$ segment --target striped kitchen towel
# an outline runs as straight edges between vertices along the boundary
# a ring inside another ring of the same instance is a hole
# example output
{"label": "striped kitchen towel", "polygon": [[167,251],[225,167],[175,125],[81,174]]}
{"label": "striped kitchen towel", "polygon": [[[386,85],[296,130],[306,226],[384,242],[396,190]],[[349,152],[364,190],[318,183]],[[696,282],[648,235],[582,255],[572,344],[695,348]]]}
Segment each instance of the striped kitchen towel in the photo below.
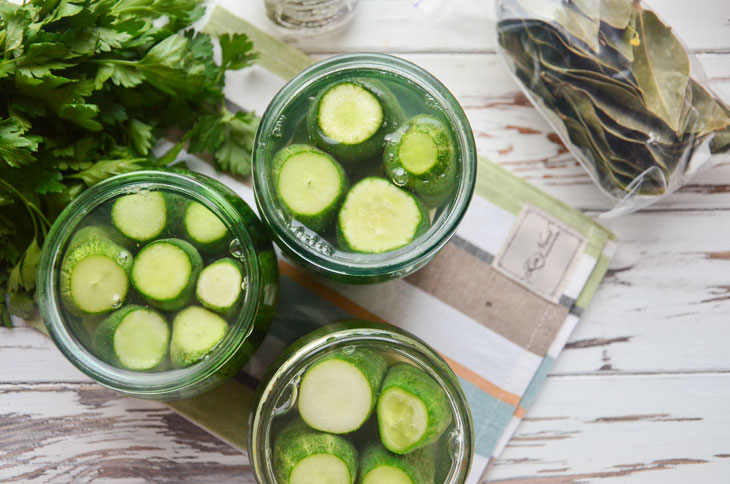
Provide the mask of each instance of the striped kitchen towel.
{"label": "striped kitchen towel", "polygon": [[[459,377],[470,404],[475,427],[476,453],[469,483],[477,483],[489,463],[505,447],[601,281],[615,247],[612,235],[599,224],[494,164],[480,158],[475,197],[453,240],[424,269],[406,278],[372,286],[350,286],[316,280],[282,258],[281,263],[281,297],[277,315],[262,348],[237,378],[202,396],[169,404],[178,412],[237,447],[245,451],[248,411],[255,386],[267,367],[290,342],[319,326],[351,317],[391,323],[415,333],[439,351]],[[213,33],[247,32],[261,55],[256,66],[227,77],[226,96],[232,108],[262,111],[285,81],[313,62],[310,58],[221,7],[215,7],[204,30]],[[247,184],[217,172],[205,162],[188,156],[190,167],[224,181],[255,209],[252,188]]]}

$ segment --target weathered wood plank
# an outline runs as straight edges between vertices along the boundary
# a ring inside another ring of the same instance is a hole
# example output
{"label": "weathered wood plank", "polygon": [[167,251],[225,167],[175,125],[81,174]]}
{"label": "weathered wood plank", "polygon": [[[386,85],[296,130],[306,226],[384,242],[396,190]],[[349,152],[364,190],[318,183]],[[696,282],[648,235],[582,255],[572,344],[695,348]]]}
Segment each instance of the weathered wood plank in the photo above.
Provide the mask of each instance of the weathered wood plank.
{"label": "weathered wood plank", "polygon": [[[483,52],[493,51],[495,47],[495,35],[492,27],[483,27],[481,22],[470,19],[459,19],[455,22],[434,23],[430,18],[413,7],[413,0],[363,0],[353,23],[343,30],[329,35],[307,38],[296,37],[279,31],[266,17],[262,1],[218,0],[218,4],[240,14],[271,33],[283,37],[297,47],[309,53],[357,51],[404,52]],[[729,52],[730,48],[730,25],[726,0],[705,0],[692,8],[689,15],[686,1],[678,0],[654,0],[653,7],[679,34],[690,47],[695,50]]]}
{"label": "weathered wood plank", "polygon": [[214,483],[226,481],[248,483],[255,482],[250,472],[246,456],[185,420],[160,403],[126,398],[92,383],[76,384],[0,385],[0,481],[7,483],[53,482],[76,483],[99,482]]}
{"label": "weathered wood plank", "polygon": [[589,482],[612,483],[730,483],[730,442],[727,438],[730,416],[725,410],[730,375],[703,374],[698,375],[634,377],[622,376],[597,378],[573,377],[550,377],[538,399],[506,449],[488,474],[488,482],[545,484],[549,483],[576,484]]}
{"label": "weathered wood plank", "polygon": [[[730,375],[706,374],[667,376],[551,377],[508,447],[488,475],[488,482],[552,483],[619,482],[630,477],[632,482],[686,482],[725,483],[730,476],[730,442],[727,438],[730,416],[725,410]],[[0,385],[0,477],[3,482],[130,482],[219,482],[223,479],[253,483],[245,456],[201,431],[160,404],[121,397],[92,383],[64,384]]]}

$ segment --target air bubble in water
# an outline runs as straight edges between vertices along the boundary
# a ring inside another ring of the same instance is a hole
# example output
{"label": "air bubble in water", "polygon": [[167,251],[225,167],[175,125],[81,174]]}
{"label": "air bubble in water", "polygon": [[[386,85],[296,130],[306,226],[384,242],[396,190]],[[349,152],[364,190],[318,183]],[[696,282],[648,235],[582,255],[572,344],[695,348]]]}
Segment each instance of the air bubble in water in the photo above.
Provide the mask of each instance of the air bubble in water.
{"label": "air bubble in water", "polygon": [[248,286],[248,278],[246,277],[244,277],[241,284],[241,289],[244,291],[246,291]]}
{"label": "air bubble in water", "polygon": [[283,391],[277,402],[273,411],[274,416],[279,416],[288,412],[295,406],[298,395],[298,387],[300,379],[299,374],[291,380]]}
{"label": "air bubble in water", "polygon": [[232,256],[238,259],[243,259],[243,252],[241,242],[236,238],[231,241],[229,245],[229,251]]}
{"label": "air bubble in water", "polygon": [[355,349],[355,347],[353,346],[347,346],[341,351],[346,354],[350,354],[354,353]]}
{"label": "air bubble in water", "polygon": [[117,308],[121,307],[122,303],[122,299],[121,295],[117,294],[113,294],[111,297],[111,307],[116,309]]}
{"label": "air bubble in water", "polygon": [[129,252],[125,251],[121,251],[123,252],[120,252],[117,258],[117,261],[119,265],[126,265],[129,261],[131,256]]}
{"label": "air bubble in water", "polygon": [[394,184],[401,187],[405,185],[408,181],[408,174],[403,168],[397,168],[393,170],[391,177]]}

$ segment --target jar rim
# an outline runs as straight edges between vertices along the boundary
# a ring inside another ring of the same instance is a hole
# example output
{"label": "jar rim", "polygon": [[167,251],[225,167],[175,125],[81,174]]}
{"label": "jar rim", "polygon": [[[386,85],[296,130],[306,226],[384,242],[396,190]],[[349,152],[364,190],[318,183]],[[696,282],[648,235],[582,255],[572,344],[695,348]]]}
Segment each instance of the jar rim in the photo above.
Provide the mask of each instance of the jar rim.
{"label": "jar rim", "polygon": [[[255,199],[262,219],[285,251],[296,253],[320,272],[342,276],[364,276],[385,275],[402,271],[426,261],[442,248],[454,234],[470,203],[476,183],[476,150],[472,130],[465,113],[453,94],[434,76],[422,68],[408,61],[391,55],[375,53],[353,53],[335,56],[316,63],[302,71],[285,84],[268,106],[262,117],[255,139],[252,166]],[[461,155],[461,170],[453,201],[443,219],[420,239],[398,249],[379,254],[358,254],[352,257],[335,257],[313,249],[285,226],[273,202],[276,196],[271,190],[267,182],[265,133],[271,132],[277,121],[292,101],[304,93],[309,86],[334,73],[356,69],[381,71],[404,78],[423,89],[442,107],[452,126]]]}
{"label": "jar rim", "polygon": [[[262,287],[257,254],[253,239],[236,208],[219,192],[202,181],[206,176],[177,169],[158,169],[132,172],[114,176],[85,190],[62,211],[48,233],[39,260],[37,293],[41,316],[52,339],[69,361],[85,374],[103,385],[120,392],[139,397],[161,399],[171,398],[213,375],[229,361],[249,336],[254,327],[254,320]],[[200,203],[217,215],[240,243],[242,255],[241,261],[244,274],[248,276],[248,282],[241,307],[226,336],[203,360],[186,368],[145,373],[122,369],[101,360],[74,335],[62,313],[57,287],[58,274],[61,266],[61,256],[76,227],[93,208],[119,195],[145,188],[164,189]]]}
{"label": "jar rim", "polygon": [[270,460],[270,448],[266,444],[271,442],[270,432],[275,416],[275,406],[289,385],[298,384],[297,379],[312,362],[341,347],[369,342],[398,352],[424,369],[446,391],[459,434],[458,464],[453,468],[444,484],[459,484],[465,482],[472,464],[474,449],[474,435],[472,417],[467,401],[457,377],[446,362],[435,350],[422,340],[408,331],[387,324],[358,320],[349,320],[328,325],[306,334],[290,345],[270,367],[259,386],[251,412],[248,441],[249,457],[255,477],[260,484],[271,484],[275,482]]}

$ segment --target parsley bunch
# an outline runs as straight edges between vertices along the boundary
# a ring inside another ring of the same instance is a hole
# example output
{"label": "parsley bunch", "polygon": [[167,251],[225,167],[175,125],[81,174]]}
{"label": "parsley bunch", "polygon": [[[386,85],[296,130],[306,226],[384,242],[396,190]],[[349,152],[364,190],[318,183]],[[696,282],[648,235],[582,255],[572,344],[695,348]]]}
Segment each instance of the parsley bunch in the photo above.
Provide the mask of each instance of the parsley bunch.
{"label": "parsley bunch", "polygon": [[[27,316],[33,308],[32,298],[40,250],[48,229],[61,210],[85,188],[111,176],[148,167],[162,166],[174,161],[186,142],[191,153],[212,153],[218,168],[240,176],[249,174],[252,143],[258,121],[251,113],[232,113],[225,108],[222,91],[225,70],[246,68],[254,58],[251,41],[244,35],[221,36],[221,64],[213,60],[213,46],[209,36],[188,29],[205,12],[198,0],[33,0],[21,6],[0,0],[0,217],[0,324],[10,325],[10,313]],[[173,128],[182,135],[179,142],[165,154],[157,158],[150,149]]]}

